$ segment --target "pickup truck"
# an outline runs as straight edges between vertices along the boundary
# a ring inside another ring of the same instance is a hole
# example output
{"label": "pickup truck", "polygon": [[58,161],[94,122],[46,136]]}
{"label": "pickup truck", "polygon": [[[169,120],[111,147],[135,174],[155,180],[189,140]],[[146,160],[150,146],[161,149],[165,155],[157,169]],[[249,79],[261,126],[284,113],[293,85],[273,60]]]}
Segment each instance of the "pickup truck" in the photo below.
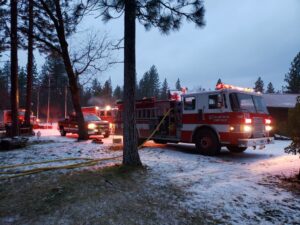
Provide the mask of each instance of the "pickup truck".
{"label": "pickup truck", "polygon": [[[84,114],[84,118],[86,127],[88,130],[88,135],[103,135],[105,139],[106,138],[110,136],[109,122],[101,120],[100,118],[93,114]],[[65,120],[58,121],[58,129],[60,132],[61,136],[66,136],[67,133],[78,133],[78,124],[75,116],[70,114],[69,118],[63,119]]]}

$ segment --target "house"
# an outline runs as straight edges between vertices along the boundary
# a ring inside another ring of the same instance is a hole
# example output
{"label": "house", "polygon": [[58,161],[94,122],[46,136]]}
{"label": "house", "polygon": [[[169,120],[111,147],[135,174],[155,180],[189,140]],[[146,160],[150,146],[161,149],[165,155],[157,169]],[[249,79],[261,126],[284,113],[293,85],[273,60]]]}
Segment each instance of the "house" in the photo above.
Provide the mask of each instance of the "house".
{"label": "house", "polygon": [[299,102],[300,100],[300,94],[263,94],[263,97],[266,103],[268,110],[274,121],[275,127],[275,132],[281,133],[282,134],[286,134],[287,132],[287,127],[286,127],[288,119],[288,113],[289,109],[294,108],[298,100]]}

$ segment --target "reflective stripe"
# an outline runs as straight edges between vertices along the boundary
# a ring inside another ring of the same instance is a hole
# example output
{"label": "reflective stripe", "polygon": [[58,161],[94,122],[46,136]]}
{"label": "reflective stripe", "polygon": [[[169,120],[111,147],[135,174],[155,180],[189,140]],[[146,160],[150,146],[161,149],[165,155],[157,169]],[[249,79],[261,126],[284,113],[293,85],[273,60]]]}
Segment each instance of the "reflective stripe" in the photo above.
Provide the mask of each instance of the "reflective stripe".
{"label": "reflective stripe", "polygon": [[227,124],[183,124],[182,129],[182,131],[193,131],[198,127],[202,127],[200,126],[207,125],[212,127],[218,132],[229,132],[229,125]]}

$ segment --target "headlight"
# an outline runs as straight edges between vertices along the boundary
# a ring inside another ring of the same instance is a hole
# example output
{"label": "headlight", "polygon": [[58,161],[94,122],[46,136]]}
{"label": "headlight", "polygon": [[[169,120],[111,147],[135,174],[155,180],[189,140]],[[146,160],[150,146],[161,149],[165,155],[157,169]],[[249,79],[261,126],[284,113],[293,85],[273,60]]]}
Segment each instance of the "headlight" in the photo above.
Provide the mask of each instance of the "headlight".
{"label": "headlight", "polygon": [[267,125],[266,128],[265,126],[266,131],[271,131],[272,130],[272,126]]}
{"label": "headlight", "polygon": [[96,128],[96,124],[92,123],[91,123],[89,124],[88,125],[88,129],[95,129]]}
{"label": "headlight", "polygon": [[246,132],[251,132],[252,131],[252,127],[248,125],[244,125],[243,129],[245,133]]}
{"label": "headlight", "polygon": [[271,119],[265,119],[265,124],[271,124]]}

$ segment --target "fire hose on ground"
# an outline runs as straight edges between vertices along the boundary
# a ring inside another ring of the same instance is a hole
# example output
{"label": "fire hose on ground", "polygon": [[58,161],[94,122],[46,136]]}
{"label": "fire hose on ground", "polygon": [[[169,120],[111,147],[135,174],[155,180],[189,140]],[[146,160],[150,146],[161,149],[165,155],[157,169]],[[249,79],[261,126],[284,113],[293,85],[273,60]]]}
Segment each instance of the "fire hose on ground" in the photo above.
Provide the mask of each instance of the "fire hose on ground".
{"label": "fire hose on ground", "polygon": [[[55,166],[41,167],[27,170],[15,171],[6,171],[0,172],[0,175],[12,175],[10,176],[6,176],[0,177],[0,180],[9,179],[15,178],[28,175],[39,173],[52,170],[69,169],[73,169],[77,168],[94,166],[100,162],[103,161],[113,160],[117,159],[122,158],[123,154],[117,156],[106,158],[90,159],[92,158],[72,158],[58,159],[39,162],[35,162],[22,164],[9,165],[0,167],[0,170],[6,169],[10,169],[28,166],[45,164],[50,163],[57,162],[74,161],[78,161],[80,160],[85,162],[81,162],[67,165],[59,166]],[[146,142],[150,140],[160,128],[166,118],[170,113],[173,110],[170,108],[164,115],[162,119],[161,119],[159,123],[149,136],[144,140],[142,144],[138,146],[138,150],[140,150]]]}

